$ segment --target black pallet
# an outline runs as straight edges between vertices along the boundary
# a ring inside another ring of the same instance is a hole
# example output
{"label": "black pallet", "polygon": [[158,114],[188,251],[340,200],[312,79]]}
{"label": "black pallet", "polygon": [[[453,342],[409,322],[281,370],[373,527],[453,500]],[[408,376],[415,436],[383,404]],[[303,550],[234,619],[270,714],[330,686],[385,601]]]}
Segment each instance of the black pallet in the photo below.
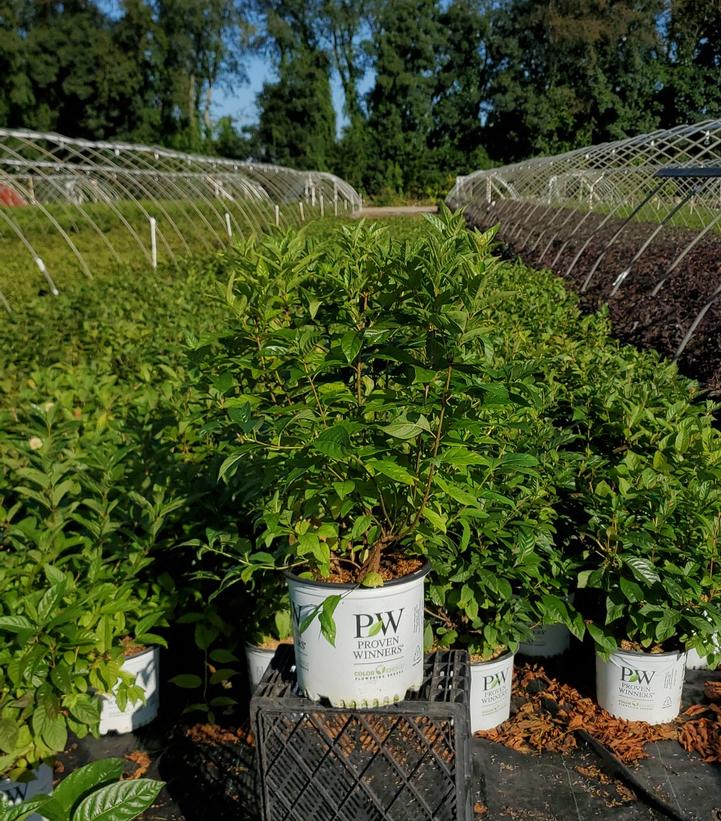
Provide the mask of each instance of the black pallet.
{"label": "black pallet", "polygon": [[370,710],[328,707],[297,695],[293,647],[281,645],[251,700],[251,722],[256,741],[260,801],[264,821],[454,821],[472,820],[470,787],[471,771],[469,703],[470,669],[465,651],[437,652],[426,657],[421,691],[394,705]]}

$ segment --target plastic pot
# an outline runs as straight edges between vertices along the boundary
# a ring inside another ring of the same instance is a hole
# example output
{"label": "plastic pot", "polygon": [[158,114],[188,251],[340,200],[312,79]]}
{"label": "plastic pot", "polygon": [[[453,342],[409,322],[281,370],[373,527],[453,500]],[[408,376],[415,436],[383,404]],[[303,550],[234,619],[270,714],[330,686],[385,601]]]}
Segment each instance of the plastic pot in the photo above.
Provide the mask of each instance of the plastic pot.
{"label": "plastic pot", "polygon": [[685,652],[675,652],[656,654],[618,650],[610,655],[607,661],[596,654],[596,672],[597,700],[600,706],[616,717],[653,724],[667,723],[675,719],[680,710],[681,698],[685,675],[686,657]]}
{"label": "plastic pot", "polygon": [[471,676],[470,717],[471,732],[492,729],[509,718],[510,712],[514,660],[514,653],[508,653],[490,662],[479,662],[470,664]]}
{"label": "plastic pot", "polygon": [[[711,668],[708,657],[700,655],[694,648],[687,650],[686,669],[695,670],[707,670]],[[717,652],[721,647],[721,637],[714,633],[713,638],[713,644]]]}
{"label": "plastic pot", "polygon": [[[333,706],[350,707],[376,707],[402,700],[409,691],[418,691],[423,681],[424,579],[430,568],[426,562],[422,568],[412,574],[375,588],[364,588],[357,585],[321,583],[287,574],[292,613],[298,686],[307,697],[313,700],[328,699]],[[319,619],[315,618],[304,632],[300,633],[300,626],[304,619],[329,596],[337,594],[342,597],[334,613],[336,629],[335,646],[321,634]]]}
{"label": "plastic pot", "polygon": [[[0,778],[0,806],[4,804],[15,806],[27,799],[32,798],[40,794],[51,794],[53,789],[53,770],[48,764],[41,764],[32,771],[35,777],[31,780],[20,782],[11,780],[7,778]],[[42,816],[36,813],[28,816],[27,821],[43,821]]]}
{"label": "plastic pot", "polygon": [[270,648],[265,648],[250,644],[245,644],[245,650],[249,681],[251,692],[255,691],[266,670],[270,664],[276,652],[276,647]]}
{"label": "plastic pot", "polygon": [[121,669],[135,677],[135,683],[143,689],[145,701],[127,705],[122,711],[113,695],[102,695],[102,701],[99,731],[102,736],[108,732],[127,733],[152,721],[157,715],[159,703],[158,681],[159,651],[157,647],[152,647],[139,654],[126,658]]}
{"label": "plastic pot", "polygon": [[528,642],[520,642],[518,653],[528,657],[542,657],[547,658],[561,655],[569,649],[571,633],[564,624],[553,624],[551,625],[542,625],[533,629],[533,639]]}

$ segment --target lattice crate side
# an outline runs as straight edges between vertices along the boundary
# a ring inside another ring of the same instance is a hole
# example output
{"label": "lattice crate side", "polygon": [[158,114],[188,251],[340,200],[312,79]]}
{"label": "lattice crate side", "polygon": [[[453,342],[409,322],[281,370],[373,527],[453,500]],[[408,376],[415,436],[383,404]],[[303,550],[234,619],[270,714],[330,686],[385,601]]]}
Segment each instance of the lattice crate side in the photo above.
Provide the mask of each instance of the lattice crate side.
{"label": "lattice crate side", "polygon": [[470,795],[471,763],[468,707],[470,678],[467,656],[463,651],[438,652],[426,657],[423,683],[418,693],[397,704],[382,708],[355,710],[327,707],[296,695],[292,646],[279,649],[251,701],[251,718],[257,746],[260,796],[265,821],[304,821],[308,818],[344,821],[444,821],[466,821],[472,818]]}

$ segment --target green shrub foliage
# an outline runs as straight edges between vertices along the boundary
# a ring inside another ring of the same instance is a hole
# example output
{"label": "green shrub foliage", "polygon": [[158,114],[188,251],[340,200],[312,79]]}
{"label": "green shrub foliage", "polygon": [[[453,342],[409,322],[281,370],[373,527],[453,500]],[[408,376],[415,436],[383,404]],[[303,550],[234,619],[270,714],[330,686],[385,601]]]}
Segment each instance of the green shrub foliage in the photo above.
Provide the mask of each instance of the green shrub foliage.
{"label": "green shrub foliage", "polygon": [[[607,654],[624,641],[648,650],[693,647],[706,654],[720,628],[718,545],[721,528],[721,443],[712,405],[674,366],[612,340],[604,314],[584,316],[558,278],[493,257],[493,234],[467,233],[461,218],[444,212],[425,221],[379,224],[320,221],[301,230],[245,238],[224,254],[133,277],[107,275],[102,287],[71,286],[59,299],[38,298],[0,328],[4,368],[0,383],[0,773],[16,774],[63,749],[68,735],[97,732],[99,708],[95,693],[117,688],[120,701],[137,698],[137,688],[120,673],[123,640],[197,647],[173,679],[190,694],[188,708],[211,714],[235,703],[242,642],[285,637],[290,622],[281,569],[323,578],[345,571],[356,584],[382,585],[400,555],[427,561],[427,645],[466,646],[479,659],[516,647],[536,624],[563,623]],[[319,615],[326,637],[333,639],[332,601]]]}

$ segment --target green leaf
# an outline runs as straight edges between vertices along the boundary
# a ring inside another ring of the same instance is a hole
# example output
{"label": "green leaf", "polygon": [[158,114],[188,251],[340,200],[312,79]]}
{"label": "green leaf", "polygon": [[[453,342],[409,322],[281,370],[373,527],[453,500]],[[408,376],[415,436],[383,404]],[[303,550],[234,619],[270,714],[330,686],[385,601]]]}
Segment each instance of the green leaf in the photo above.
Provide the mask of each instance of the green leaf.
{"label": "green leaf", "polygon": [[543,610],[543,617],[544,623],[551,624],[561,624],[568,625],[570,619],[566,602],[556,596],[545,594],[541,598],[541,602]]}
{"label": "green leaf", "polygon": [[341,342],[341,349],[348,363],[352,363],[356,358],[362,346],[363,340],[363,336],[355,331],[348,331],[343,335]]}
{"label": "green leaf", "polygon": [[72,808],[88,794],[108,783],[117,781],[123,775],[124,761],[120,758],[108,758],[88,764],[66,776],[53,791],[53,799],[61,808],[65,814],[69,816]]}
{"label": "green leaf", "polygon": [[403,483],[413,486],[416,482],[416,478],[404,468],[391,460],[385,459],[371,459],[366,462],[367,467],[376,472],[386,476],[394,481]]}
{"label": "green leaf", "polygon": [[49,796],[41,795],[25,800],[20,804],[13,806],[9,806],[0,801],[0,821],[22,821],[41,809],[51,800]]}
{"label": "green leaf", "polygon": [[617,648],[616,642],[611,636],[607,634],[595,624],[590,623],[586,625],[588,631],[601,653],[606,654],[614,652]]}
{"label": "green leaf", "polygon": [[621,591],[627,600],[631,603],[637,603],[644,600],[644,596],[642,588],[635,582],[622,576],[621,575],[619,582]]}
{"label": "green leaf", "polygon": [[241,451],[231,455],[224,460],[220,467],[218,475],[218,480],[220,481],[236,466],[238,462],[247,455]]}
{"label": "green leaf", "polygon": [[667,609],[656,626],[655,633],[656,642],[663,643],[676,634],[676,628],[681,616],[677,611]]}
{"label": "green leaf", "polygon": [[423,425],[418,423],[402,422],[397,422],[385,426],[381,426],[381,430],[385,432],[389,436],[403,440],[409,440],[414,439],[422,433],[430,431],[428,425]]}
{"label": "green leaf", "polygon": [[210,684],[217,684],[221,682],[229,680],[236,675],[237,675],[237,671],[229,668],[222,668],[217,670],[211,675],[210,680]]}
{"label": "green leaf", "polygon": [[331,427],[323,431],[311,444],[314,450],[333,459],[342,459],[352,453],[350,438],[347,428],[344,425],[340,424]]}
{"label": "green leaf", "polygon": [[219,648],[211,651],[209,654],[210,659],[218,663],[226,664],[238,661],[238,659],[230,650]]}
{"label": "green leaf", "polygon": [[131,821],[152,805],[163,786],[163,782],[146,779],[124,781],[106,786],[86,797],[79,805],[73,816],[73,821]]}
{"label": "green leaf", "polygon": [[71,715],[80,722],[92,728],[97,726],[100,718],[101,703],[95,696],[80,694],[68,704],[68,708]]}
{"label": "green leaf", "polygon": [[422,515],[431,523],[435,530],[445,533],[446,529],[447,517],[444,515],[437,512],[431,508],[425,508]]}
{"label": "green leaf", "polygon": [[232,388],[234,384],[233,376],[231,371],[225,371],[212,381],[212,385],[215,390],[222,394],[224,394]]}
{"label": "green leaf", "polygon": [[638,580],[648,585],[652,585],[660,582],[660,578],[657,572],[649,560],[638,556],[623,556],[623,563],[631,570]]}
{"label": "green leaf", "polygon": [[25,616],[7,616],[3,617],[0,617],[0,630],[4,630],[15,633],[20,633],[26,630],[34,630],[35,626]]}
{"label": "green leaf", "polygon": [[333,595],[326,598],[322,604],[320,611],[319,618],[322,634],[331,645],[335,647],[336,631],[336,625],[333,617],[336,609],[342,598],[340,595]]}
{"label": "green leaf", "polygon": [[8,754],[13,753],[18,739],[19,729],[16,723],[12,720],[8,718],[2,718],[0,721],[0,750]]}
{"label": "green leaf", "polygon": [[340,499],[343,499],[355,489],[355,482],[352,480],[343,480],[345,481],[333,482],[332,486]]}
{"label": "green leaf", "polygon": [[366,573],[361,582],[362,586],[371,588],[380,587],[384,585],[384,581],[383,577],[380,573],[376,572],[370,572]]}
{"label": "green leaf", "polygon": [[186,689],[192,689],[199,688],[202,684],[202,680],[199,675],[191,674],[181,674],[170,678],[169,681],[177,686]]}
{"label": "green leaf", "polygon": [[367,531],[372,522],[370,515],[362,514],[355,519],[351,531],[350,536],[351,540],[356,541]]}

